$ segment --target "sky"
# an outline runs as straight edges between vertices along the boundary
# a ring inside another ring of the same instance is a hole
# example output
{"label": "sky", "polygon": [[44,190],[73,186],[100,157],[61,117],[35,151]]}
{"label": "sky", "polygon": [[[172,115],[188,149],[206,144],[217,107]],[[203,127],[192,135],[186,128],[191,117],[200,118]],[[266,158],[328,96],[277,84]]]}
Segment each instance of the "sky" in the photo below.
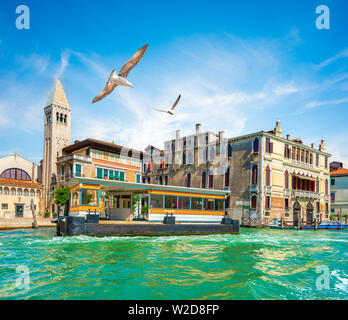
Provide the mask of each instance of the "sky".
{"label": "sky", "polygon": [[[141,150],[150,144],[163,149],[163,141],[174,138],[177,128],[184,135],[193,133],[195,124],[202,123],[202,129],[214,131],[225,130],[226,138],[274,128],[276,120],[280,119],[283,135],[290,134],[292,138],[301,138],[306,145],[314,144],[317,149],[321,139],[325,138],[326,150],[332,154],[331,160],[343,161],[348,168],[348,66],[348,0],[231,1],[179,0],[174,1],[64,0],[7,0],[0,3],[0,157],[18,152],[21,156],[38,163],[43,157],[44,106],[59,76],[72,109],[72,141],[90,138],[100,139]],[[112,69],[119,70],[135,51],[147,43],[149,47],[139,64],[130,72],[128,79],[135,87],[117,87],[113,93],[96,104],[91,104],[92,99],[102,90]],[[27,5],[30,11],[30,29],[16,29],[17,5]],[[317,29],[317,5],[326,5],[330,11],[330,29]],[[174,116],[154,111],[155,108],[165,109],[171,106],[179,94],[183,95]]]}

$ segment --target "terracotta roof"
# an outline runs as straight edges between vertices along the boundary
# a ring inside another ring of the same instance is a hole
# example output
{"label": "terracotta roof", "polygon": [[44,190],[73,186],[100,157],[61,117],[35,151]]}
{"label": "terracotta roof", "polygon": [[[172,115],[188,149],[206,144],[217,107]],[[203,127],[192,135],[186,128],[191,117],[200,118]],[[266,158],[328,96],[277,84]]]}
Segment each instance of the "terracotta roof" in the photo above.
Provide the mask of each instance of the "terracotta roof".
{"label": "terracotta roof", "polygon": [[37,188],[41,188],[43,186],[39,183],[34,183],[36,182],[18,180],[8,179],[0,179],[0,185],[12,186],[17,187]]}
{"label": "terracotta roof", "polygon": [[343,169],[339,169],[331,172],[330,175],[348,175],[348,169],[344,169],[343,167]]}

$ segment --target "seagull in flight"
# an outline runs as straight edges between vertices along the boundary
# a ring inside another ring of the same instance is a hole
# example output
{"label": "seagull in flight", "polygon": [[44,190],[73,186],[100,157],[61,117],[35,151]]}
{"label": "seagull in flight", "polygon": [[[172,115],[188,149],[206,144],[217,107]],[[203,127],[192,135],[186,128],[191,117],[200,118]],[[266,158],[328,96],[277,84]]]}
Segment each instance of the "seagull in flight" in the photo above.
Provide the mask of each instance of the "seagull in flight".
{"label": "seagull in flight", "polygon": [[155,109],[156,111],[163,112],[170,114],[170,115],[174,115],[174,110],[178,103],[181,97],[181,94],[180,94],[172,106],[171,109],[167,110],[163,110]]}
{"label": "seagull in flight", "polygon": [[139,49],[122,67],[119,73],[117,75],[115,68],[111,73],[109,77],[105,87],[102,92],[95,97],[92,102],[93,103],[97,102],[102,99],[108,95],[118,86],[126,86],[135,87],[126,79],[129,73],[140,60],[143,56],[147,50],[148,44]]}

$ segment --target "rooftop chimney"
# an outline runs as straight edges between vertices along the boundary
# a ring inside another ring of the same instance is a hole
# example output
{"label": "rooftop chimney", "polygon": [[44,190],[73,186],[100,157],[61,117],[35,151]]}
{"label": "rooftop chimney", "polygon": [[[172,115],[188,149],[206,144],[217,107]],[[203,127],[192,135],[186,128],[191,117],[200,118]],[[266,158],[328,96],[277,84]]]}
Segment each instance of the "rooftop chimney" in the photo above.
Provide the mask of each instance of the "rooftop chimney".
{"label": "rooftop chimney", "polygon": [[311,148],[314,148],[314,143],[311,143]]}
{"label": "rooftop chimney", "polygon": [[222,131],[219,131],[219,139],[220,141],[224,139],[224,135],[225,131],[224,130],[220,130]]}
{"label": "rooftop chimney", "polygon": [[79,143],[81,141],[79,140],[75,140],[74,143],[75,144]]}
{"label": "rooftop chimney", "polygon": [[281,137],[282,135],[282,130],[280,124],[280,120],[278,119],[276,123],[276,126],[274,130],[276,136],[277,136]]}
{"label": "rooftop chimney", "polygon": [[323,137],[319,146],[319,151],[320,151],[324,152],[325,150],[325,142]]}
{"label": "rooftop chimney", "polygon": [[180,130],[176,130],[176,139],[179,139],[180,137]]}
{"label": "rooftop chimney", "polygon": [[286,137],[287,140],[291,139],[290,138],[290,134],[287,134]]}
{"label": "rooftop chimney", "polygon": [[196,124],[196,133],[200,133],[201,131],[201,124]]}

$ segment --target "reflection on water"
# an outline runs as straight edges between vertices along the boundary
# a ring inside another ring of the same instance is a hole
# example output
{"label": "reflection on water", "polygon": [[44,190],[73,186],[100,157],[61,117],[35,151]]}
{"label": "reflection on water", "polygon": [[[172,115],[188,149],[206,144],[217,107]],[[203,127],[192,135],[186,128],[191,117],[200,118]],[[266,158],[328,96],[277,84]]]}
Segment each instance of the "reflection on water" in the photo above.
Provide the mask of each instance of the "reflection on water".
{"label": "reflection on water", "polygon": [[[55,237],[53,229],[0,231],[0,299],[348,299],[348,266],[347,261],[348,231],[311,231],[256,229],[242,229],[240,235],[224,235],[169,237],[116,237],[94,238],[85,236],[71,237]],[[328,266],[330,273],[330,290],[317,290],[315,285],[317,277],[316,268],[322,265]],[[17,276],[16,269],[19,265],[28,266],[30,273],[30,290],[20,290],[15,287]]]}

